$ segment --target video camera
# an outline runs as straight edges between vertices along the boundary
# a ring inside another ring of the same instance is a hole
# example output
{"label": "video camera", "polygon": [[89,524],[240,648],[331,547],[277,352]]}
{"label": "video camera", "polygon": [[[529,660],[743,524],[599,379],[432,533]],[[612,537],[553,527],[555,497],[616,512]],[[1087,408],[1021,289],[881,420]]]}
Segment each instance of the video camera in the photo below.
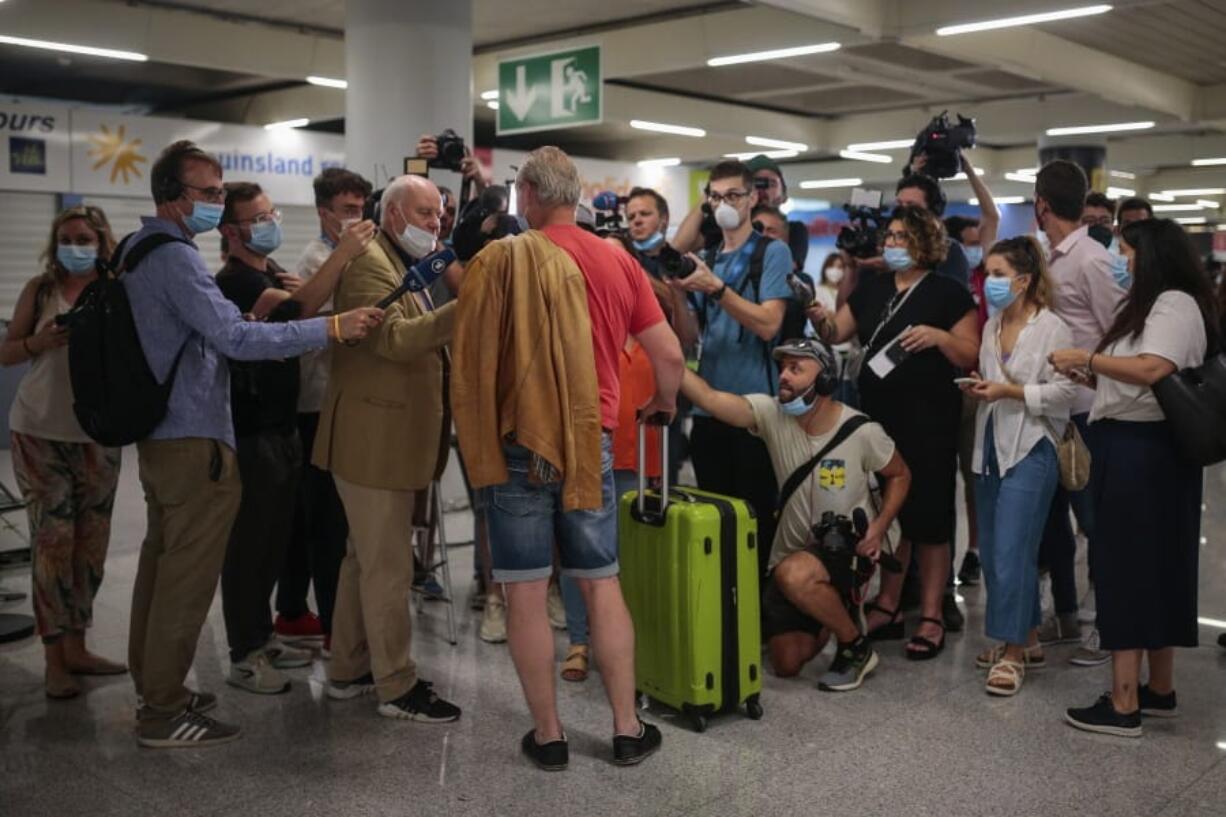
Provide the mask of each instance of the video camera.
{"label": "video camera", "polygon": [[936,179],[951,178],[961,170],[958,150],[974,147],[976,135],[975,120],[958,115],[958,125],[950,125],[947,110],[943,112],[931,120],[917,136],[911,150],[910,161],[922,153],[928,158],[922,172]]}
{"label": "video camera", "polygon": [[612,191],[603,191],[592,198],[592,208],[595,212],[595,225],[597,235],[604,237],[610,235],[623,235],[627,233],[622,209],[628,201],[627,197],[618,195]]}
{"label": "video camera", "polygon": [[856,258],[864,259],[874,257],[880,254],[881,234],[887,223],[888,216],[887,208],[881,204],[882,196],[881,192],[857,188],[853,190],[850,203],[843,207],[849,218],[851,224],[841,229],[836,239],[836,248]]}
{"label": "video camera", "polygon": [[509,214],[509,192],[507,187],[494,185],[487,188],[476,198],[465,205],[458,218],[452,236],[452,243],[459,261],[467,262],[490,242],[509,235],[517,235],[525,229],[519,218]]}
{"label": "video camera", "polygon": [[[855,548],[868,530],[868,520],[866,512],[861,508],[855,508],[851,518],[829,511],[823,513],[820,521],[811,528],[815,553],[831,577],[831,582],[848,606],[857,606],[863,601],[859,595],[864,585],[871,579],[876,565],[873,561],[858,554]],[[884,570],[897,573],[902,571],[903,567],[893,555],[883,551],[879,554],[878,561]]]}

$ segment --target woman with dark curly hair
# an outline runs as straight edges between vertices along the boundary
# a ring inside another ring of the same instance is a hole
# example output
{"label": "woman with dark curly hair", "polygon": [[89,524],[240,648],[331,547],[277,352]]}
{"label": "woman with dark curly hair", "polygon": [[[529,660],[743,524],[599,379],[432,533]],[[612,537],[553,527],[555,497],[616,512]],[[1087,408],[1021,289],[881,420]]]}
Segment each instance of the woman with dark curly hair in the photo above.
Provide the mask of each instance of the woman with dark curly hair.
{"label": "woman with dark curly hair", "polygon": [[81,690],[73,676],[124,674],[126,667],[90,653],[85,647],[85,631],[92,623],[92,604],[101,582],[109,542],[110,522],[120,466],[120,449],[100,447],[83,432],[74,415],[67,350],[68,330],[55,322],[55,317],[71,307],[88,284],[96,278],[97,260],[109,258],[115,244],[104,212],[95,207],[72,207],[61,212],[52,222],[40,272],[23,288],[0,350],[0,365],[11,366],[30,361],[30,369],[21,380],[10,414],[13,469],[27,509],[32,547],[32,596],[37,629],[44,643],[46,662],[45,691],[50,699],[74,698]]}
{"label": "woman with dark curly hair", "polygon": [[[894,211],[884,236],[883,257],[890,271],[863,280],[835,316],[816,314],[819,334],[826,342],[841,343],[857,335],[865,351],[859,382],[862,410],[882,425],[897,446],[913,474],[912,488],[900,515],[902,540],[895,554],[905,565],[916,544],[921,586],[921,621],[906,648],[907,659],[924,660],[936,657],[945,646],[942,599],[951,563],[950,543],[954,526],[957,440],[962,397],[953,380],[978,362],[979,342],[975,305],[965,287],[952,280],[930,273],[945,257],[947,243],[944,229],[937,217],[920,207],[904,205]],[[880,640],[901,638],[904,631],[898,608],[903,575],[885,573],[879,598],[869,604],[868,636]]]}

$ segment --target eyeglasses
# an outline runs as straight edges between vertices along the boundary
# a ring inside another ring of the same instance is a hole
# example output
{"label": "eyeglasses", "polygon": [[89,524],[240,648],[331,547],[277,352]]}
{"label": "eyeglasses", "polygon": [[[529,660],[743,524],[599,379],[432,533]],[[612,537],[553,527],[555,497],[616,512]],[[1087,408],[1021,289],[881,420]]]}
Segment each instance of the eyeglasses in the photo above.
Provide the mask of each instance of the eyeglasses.
{"label": "eyeglasses", "polygon": [[900,244],[905,244],[909,239],[909,234],[904,231],[887,231],[883,237],[885,242],[892,242]]}
{"label": "eyeglasses", "polygon": [[278,210],[274,209],[269,211],[258,213],[250,218],[234,220],[236,224],[251,223],[265,223],[269,222],[280,223],[282,220],[282,213]]}
{"label": "eyeglasses", "polygon": [[721,202],[726,202],[732,206],[736,206],[750,194],[746,191],[742,190],[731,190],[722,194],[715,192],[708,193],[708,201],[712,204],[718,206]]}
{"label": "eyeglasses", "polygon": [[180,181],[180,184],[185,188],[200,192],[205,201],[213,203],[220,203],[224,201],[225,195],[225,189],[221,187],[204,187],[193,185]]}

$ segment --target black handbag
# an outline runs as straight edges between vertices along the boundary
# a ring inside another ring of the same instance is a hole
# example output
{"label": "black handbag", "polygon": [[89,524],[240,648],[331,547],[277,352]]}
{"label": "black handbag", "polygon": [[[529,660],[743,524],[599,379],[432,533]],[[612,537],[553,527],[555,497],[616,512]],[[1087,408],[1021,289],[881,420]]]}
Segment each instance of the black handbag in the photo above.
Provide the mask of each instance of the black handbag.
{"label": "black handbag", "polygon": [[1226,353],[1219,353],[1210,358],[1201,366],[1175,372],[1154,384],[1152,390],[1170,426],[1181,454],[1188,460],[1202,466],[1207,466],[1226,460]]}

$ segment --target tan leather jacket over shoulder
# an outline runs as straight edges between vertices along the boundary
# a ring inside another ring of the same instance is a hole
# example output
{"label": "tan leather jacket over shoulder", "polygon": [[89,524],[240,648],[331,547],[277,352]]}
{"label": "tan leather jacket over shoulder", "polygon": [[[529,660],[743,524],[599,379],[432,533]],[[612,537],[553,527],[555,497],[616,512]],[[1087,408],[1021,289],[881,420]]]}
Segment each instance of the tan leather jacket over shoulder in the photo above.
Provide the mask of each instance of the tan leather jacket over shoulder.
{"label": "tan leather jacket over shoulder", "polygon": [[[313,463],[342,479],[366,487],[394,490],[424,489],[445,468],[450,442],[450,423],[446,403],[448,368],[447,349],[455,324],[455,303],[428,312],[414,293],[407,293],[387,309],[382,323],[356,346],[334,346],[329,381],[313,453]],[[407,270],[386,235],[381,232],[342,274],[333,302],[337,312],[375,304],[398,287]]]}
{"label": "tan leather jacket over shoulder", "polygon": [[508,435],[553,465],[563,477],[562,497],[564,510],[600,508],[602,501],[601,464],[601,412],[585,280],[574,259],[540,232],[533,231],[489,244],[466,268],[460,294],[454,344],[455,375],[451,385],[451,400],[461,451],[472,487],[501,484],[509,479],[502,445]]}

